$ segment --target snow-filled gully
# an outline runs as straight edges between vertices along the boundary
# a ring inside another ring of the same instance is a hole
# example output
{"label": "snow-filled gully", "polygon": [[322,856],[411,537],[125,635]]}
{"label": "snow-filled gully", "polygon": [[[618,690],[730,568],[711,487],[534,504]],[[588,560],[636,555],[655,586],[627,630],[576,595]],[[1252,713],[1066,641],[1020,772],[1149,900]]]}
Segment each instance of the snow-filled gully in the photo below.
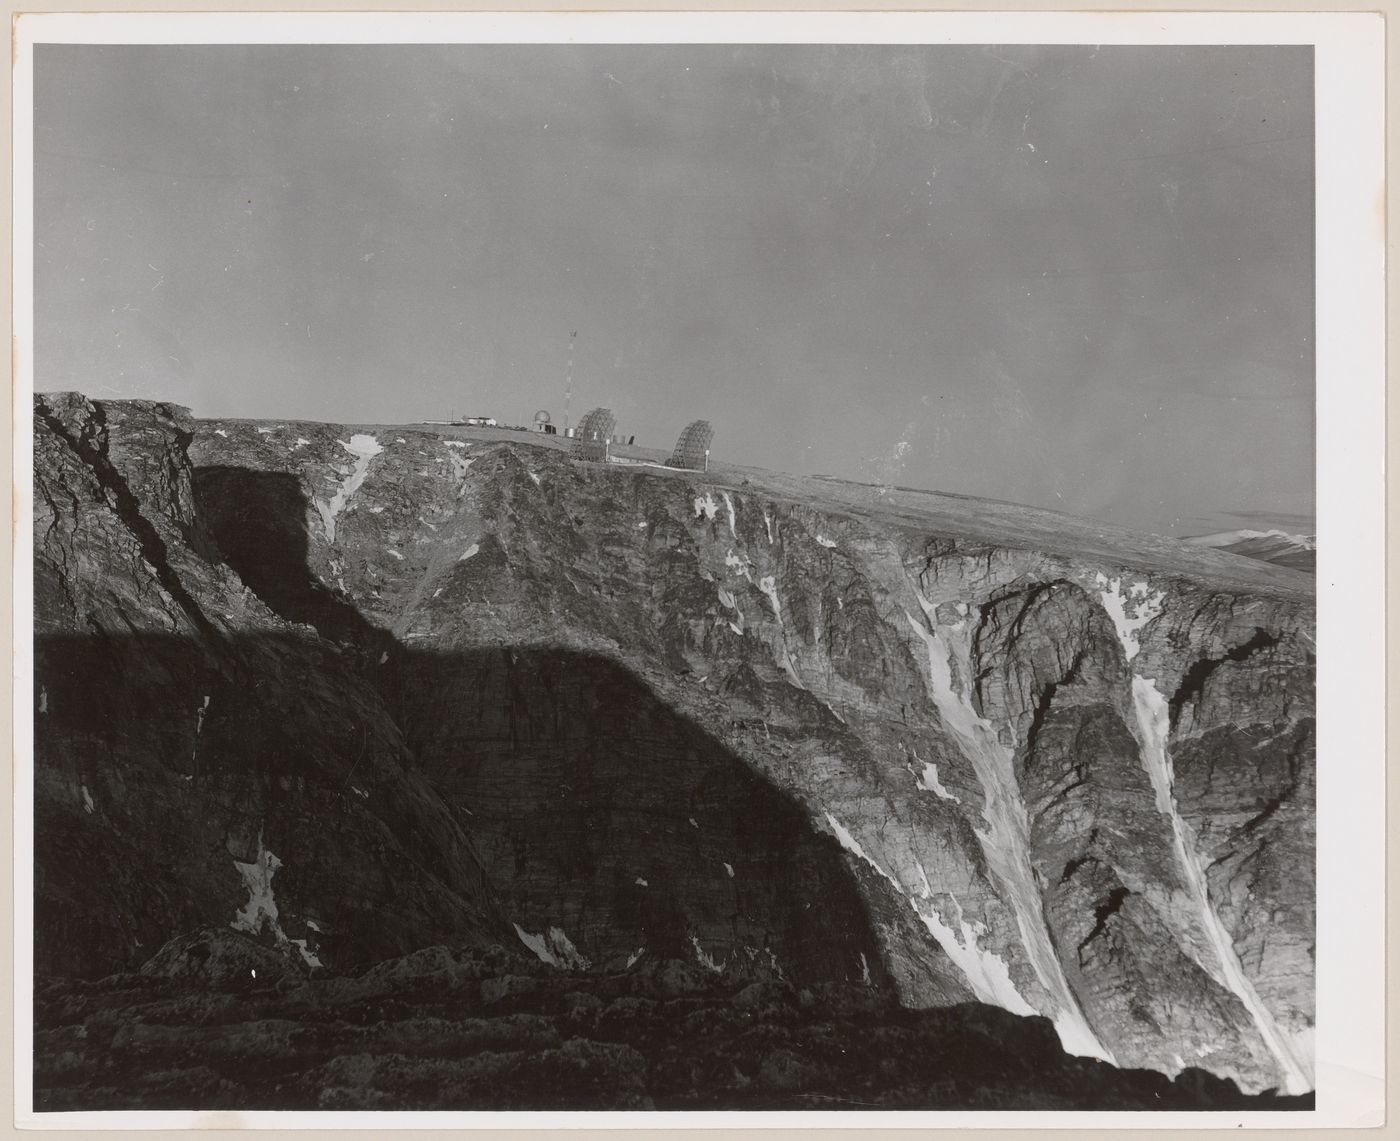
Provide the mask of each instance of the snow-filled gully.
{"label": "snow-filled gully", "polygon": [[[1204,862],[1197,851],[1192,831],[1180,814],[1174,798],[1174,775],[1169,751],[1170,715],[1168,699],[1157,689],[1155,680],[1133,673],[1132,690],[1135,717],[1133,729],[1143,766],[1150,778],[1158,811],[1169,819],[1175,854],[1215,962],[1199,964],[1241,1000],[1265,1045],[1275,1059],[1287,1094],[1302,1094],[1314,1085],[1243,969],[1232,940],[1210,900]],[[1152,592],[1148,582],[1142,581],[1123,586],[1122,578],[1109,579],[1101,573],[1094,578],[1103,605],[1115,627],[1127,661],[1131,663],[1140,651],[1142,631],[1164,611],[1165,591]]]}
{"label": "snow-filled gully", "polygon": [[956,929],[948,925],[931,902],[933,892],[923,867],[919,865],[920,883],[913,895],[888,871],[865,851],[863,847],[831,813],[827,812],[824,818],[842,846],[863,861],[884,878],[905,898],[952,962],[957,966],[979,1001],[1001,1007],[1019,1015],[1032,1015],[1037,1013],[1018,991],[1010,977],[1007,963],[993,952],[980,947],[977,937],[984,932],[981,925],[968,924],[954,898]]}
{"label": "snow-filled gully", "polygon": [[366,434],[354,434],[348,442],[340,441],[341,447],[356,457],[351,471],[340,485],[332,499],[327,504],[317,500],[315,504],[322,519],[327,541],[334,542],[336,537],[337,518],[344,509],[350,498],[364,481],[371,460],[382,452],[383,448],[374,437]]}
{"label": "snow-filled gully", "polygon": [[1213,972],[1206,963],[1201,967],[1220,980],[1242,1002],[1278,1066],[1287,1094],[1301,1094],[1313,1089],[1313,1083],[1294,1054],[1289,1043],[1244,972],[1232,940],[1210,901],[1204,863],[1197,853],[1191,831],[1177,809],[1173,792],[1174,775],[1167,745],[1170,725],[1169,704],[1155,685],[1155,680],[1134,675],[1132,683],[1136,725],[1134,730],[1154,791],[1158,809],[1171,823],[1176,856],[1219,969]]}
{"label": "snow-filled gully", "polygon": [[[1014,773],[1013,751],[1000,743],[995,728],[974,710],[967,689],[971,675],[966,620],[942,627],[935,622],[932,604],[920,599],[933,630],[906,612],[911,627],[926,644],[929,664],[929,692],[944,725],[978,777],[984,793],[983,818],[988,828],[975,830],[991,870],[1016,918],[1023,948],[1054,1008],[1050,1015],[1066,1052],[1115,1060],[1089,1026],[1064,975],[1044,921],[1040,896],[1030,863],[1028,817]],[[953,956],[981,998],[981,990],[959,957]],[[941,933],[928,924],[940,943],[948,948]],[[951,661],[957,661],[958,675],[955,685]],[[1015,1012],[1018,1006],[999,1002]],[[1017,994],[1022,1008],[1028,1004]]]}

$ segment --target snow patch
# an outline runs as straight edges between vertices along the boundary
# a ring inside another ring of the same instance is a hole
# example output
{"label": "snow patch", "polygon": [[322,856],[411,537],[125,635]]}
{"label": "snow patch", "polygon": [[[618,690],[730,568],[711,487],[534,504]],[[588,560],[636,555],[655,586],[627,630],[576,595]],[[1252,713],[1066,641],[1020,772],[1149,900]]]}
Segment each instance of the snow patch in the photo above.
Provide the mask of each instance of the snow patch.
{"label": "snow patch", "polygon": [[924,790],[933,792],[942,799],[960,803],[960,799],[955,795],[950,793],[940,782],[936,764],[932,762],[923,762],[923,770],[917,781],[918,787]]}
{"label": "snow patch", "polygon": [[85,810],[88,815],[93,814],[95,807],[94,802],[87,787],[84,785],[80,787]]}
{"label": "snow patch", "polygon": [[950,897],[958,913],[956,918],[961,935],[947,925],[930,902],[932,894],[925,870],[919,865],[921,885],[918,898],[911,898],[903,885],[870,856],[853,836],[829,811],[824,816],[841,844],[894,886],[897,892],[906,899],[950,960],[957,966],[980,1001],[1000,1006],[1016,1014],[1037,1014],[1011,982],[1008,965],[993,952],[980,948],[977,942],[979,931],[964,920],[955,897]]}
{"label": "snow patch", "polygon": [[[476,461],[472,458],[464,458],[453,452],[449,452],[446,457],[453,469],[454,478],[462,480],[465,486],[465,478],[470,468]],[[464,488],[458,489],[460,494]],[[440,462],[440,459],[434,461]]]}
{"label": "snow patch", "polygon": [[1150,585],[1146,582],[1131,583],[1126,594],[1121,590],[1122,578],[1110,580],[1100,572],[1094,580],[1099,587],[1103,606],[1113,622],[1127,658],[1130,662],[1139,652],[1139,631],[1162,613],[1165,591],[1149,596]]}
{"label": "snow patch", "polygon": [[47,714],[48,710],[48,696],[46,687],[40,686],[40,692],[38,710],[39,714]]}
{"label": "snow patch", "polygon": [[463,448],[463,449],[469,446],[465,441],[449,440],[444,442],[447,447]]}
{"label": "snow patch", "polygon": [[[197,753],[198,739],[202,731],[202,725],[205,718],[210,701],[210,695],[204,695],[202,703],[196,710],[196,714],[197,718],[195,732],[195,741],[194,752]],[[194,753],[192,753],[192,762],[194,758]]]}
{"label": "snow patch", "polygon": [[759,588],[768,598],[776,619],[781,623],[782,619],[780,603],[776,588],[775,576],[769,575],[763,577],[758,584]]}
{"label": "snow patch", "polygon": [[349,441],[338,441],[342,448],[356,457],[353,466],[329,502],[323,503],[316,499],[315,504],[321,516],[327,541],[334,542],[336,537],[336,520],[345,508],[350,498],[363,483],[372,459],[384,450],[373,436],[365,434],[354,434]]}
{"label": "snow patch", "polygon": [[304,438],[298,437],[293,446],[293,450],[310,444],[310,441]]}
{"label": "snow patch", "polygon": [[869,966],[865,953],[861,951],[860,956],[862,982],[867,986],[872,986],[872,981]]}
{"label": "snow patch", "polygon": [[723,865],[730,879],[734,878],[735,874],[733,867],[728,862],[724,862]]}
{"label": "snow patch", "polygon": [[1157,808],[1171,823],[1178,864],[1183,871],[1219,971],[1200,965],[1240,999],[1277,1064],[1288,1094],[1302,1094],[1314,1087],[1286,1037],[1246,976],[1231,938],[1210,901],[1204,860],[1197,852],[1193,832],[1177,810],[1173,793],[1174,775],[1168,747],[1170,714],[1168,699],[1156,688],[1155,680],[1134,675],[1132,685],[1136,725],[1133,730],[1140,747],[1142,761],[1153,786]]}
{"label": "snow patch", "polygon": [[691,934],[691,941],[698,963],[707,969],[715,973],[721,973],[723,969],[722,965],[715,961],[702,947],[697,936]]}
{"label": "snow patch", "polygon": [[687,819],[691,826],[698,829],[699,826],[696,820],[692,817]]}
{"label": "snow patch", "polygon": [[278,907],[273,893],[272,880],[282,863],[272,852],[265,848],[260,835],[257,855],[252,863],[233,861],[249,893],[249,900],[237,913],[230,927],[257,936],[266,925],[280,948],[295,946],[308,966],[319,967],[323,965],[304,939],[291,940],[287,937],[280,924]]}
{"label": "snow patch", "polygon": [[709,521],[713,521],[718,510],[718,506],[711,493],[707,492],[703,497],[695,497],[694,502],[695,518],[699,519],[702,515]]}
{"label": "snow patch", "polygon": [[392,548],[388,548],[386,553],[390,556],[400,561],[403,561],[404,557],[400,552]]}
{"label": "snow patch", "polygon": [[645,954],[645,947],[640,947],[628,956],[626,967],[629,969]]}
{"label": "snow patch", "polygon": [[273,429],[265,427],[258,427],[256,430],[258,434],[265,435],[272,433]]}
{"label": "snow patch", "polygon": [[751,580],[749,561],[746,556],[739,556],[731,549],[725,556],[725,563],[734,574],[739,574]]}
{"label": "snow patch", "polygon": [[368,793],[357,786],[350,785],[352,792],[364,799],[368,799],[369,795]]}
{"label": "snow patch", "polygon": [[296,947],[304,962],[309,966],[319,968],[324,965],[315,952],[308,945],[309,941],[304,938],[288,940],[289,945]]}
{"label": "snow patch", "polygon": [[763,515],[769,544],[771,545],[773,541],[772,526],[772,520],[769,513],[765,508]]}
{"label": "snow patch", "polygon": [[729,492],[725,490],[722,494],[727,510],[728,526],[732,537],[737,538],[735,523],[736,516],[733,501]]}
{"label": "snow patch", "polygon": [[228,433],[222,429],[216,429],[214,433],[215,434],[221,437],[227,438]]}
{"label": "snow patch", "polygon": [[994,952],[981,948],[978,942],[978,933],[960,914],[955,920],[960,928],[956,932],[943,921],[936,908],[929,905],[927,912],[919,911],[920,918],[943,950],[960,969],[979,1001],[998,1006],[1018,1015],[1032,1015],[1038,1013],[1020,993],[1011,979],[1007,963]]}
{"label": "snow patch", "polygon": [[649,887],[649,883],[644,877],[637,876],[634,881],[635,885],[645,888]]}
{"label": "snow patch", "polygon": [[515,931],[523,944],[534,953],[541,961],[560,969],[573,970],[587,970],[592,963],[580,954],[563,930],[553,925],[542,936],[524,931],[518,924],[514,924]]}
{"label": "snow patch", "polygon": [[476,555],[479,551],[479,544],[475,542],[471,544],[459,558],[459,562],[469,559]]}
{"label": "snow patch", "polygon": [[535,471],[528,471],[527,473],[537,487],[541,485],[541,478]]}
{"label": "snow patch", "polygon": [[1285,1031],[1295,1057],[1306,1073],[1315,1073],[1315,1029],[1310,1027],[1295,1031]]}
{"label": "snow patch", "polygon": [[816,538],[817,543],[824,547],[829,549],[837,546],[836,542],[822,535],[817,535]]}

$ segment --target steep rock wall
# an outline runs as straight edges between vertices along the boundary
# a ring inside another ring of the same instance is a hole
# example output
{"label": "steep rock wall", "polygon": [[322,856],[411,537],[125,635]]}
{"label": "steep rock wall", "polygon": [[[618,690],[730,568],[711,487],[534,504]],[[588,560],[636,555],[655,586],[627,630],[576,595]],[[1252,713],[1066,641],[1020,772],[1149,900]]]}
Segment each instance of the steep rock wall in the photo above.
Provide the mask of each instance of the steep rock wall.
{"label": "steep rock wall", "polygon": [[186,448],[194,425],[183,408],[137,402],[100,405],[71,395],[38,398],[35,427],[35,962],[48,974],[103,974],[140,965],[174,934],[207,923],[239,925],[295,950],[307,966],[322,960],[373,961],[449,936],[468,944],[495,941],[503,923],[459,815],[410,766],[405,744],[374,690],[340,648],[277,618],[218,558],[198,516]]}
{"label": "steep rock wall", "polygon": [[[1285,576],[1250,593],[1219,589],[1203,577],[931,534],[798,499],[666,473],[573,464],[554,451],[408,436],[390,438],[320,558],[370,619],[412,645],[563,645],[625,662],[665,704],[687,715],[801,805],[846,846],[867,890],[887,970],[911,1004],[968,994],[1054,1018],[1068,1048],[1171,1071],[1201,1063],[1253,1087],[1306,1084],[1311,985],[1311,609],[1301,582]],[[1135,693],[1150,679],[1175,711],[1161,757],[1171,759],[1166,801]],[[1268,650],[1242,653],[1258,626]]]}
{"label": "steep rock wall", "polygon": [[[1052,1018],[1067,1049],[1171,1072],[1199,1064],[1253,1089],[1307,1086],[1312,1012],[1313,614],[1305,577],[1273,568],[1239,570],[1228,556],[1145,546],[1112,559],[1112,535],[1046,542],[1055,522],[1034,518],[1016,543],[1017,514],[995,507],[999,537],[937,529],[902,509],[858,508],[815,485],[576,463],[549,447],[455,439],[410,430],[229,422],[198,424],[190,450],[200,527],[277,622],[313,627],[384,704],[414,771],[470,830],[496,893],[523,917],[525,937],[557,927],[581,955],[606,959],[652,943],[659,954],[696,934],[696,959],[769,949],[787,971],[889,980],[909,1006],[977,999]],[[642,904],[642,856],[663,868],[667,907]],[[832,900],[826,933],[804,917],[806,896]],[[706,829],[677,819],[713,789]],[[271,571],[282,557],[307,570],[295,583]]]}

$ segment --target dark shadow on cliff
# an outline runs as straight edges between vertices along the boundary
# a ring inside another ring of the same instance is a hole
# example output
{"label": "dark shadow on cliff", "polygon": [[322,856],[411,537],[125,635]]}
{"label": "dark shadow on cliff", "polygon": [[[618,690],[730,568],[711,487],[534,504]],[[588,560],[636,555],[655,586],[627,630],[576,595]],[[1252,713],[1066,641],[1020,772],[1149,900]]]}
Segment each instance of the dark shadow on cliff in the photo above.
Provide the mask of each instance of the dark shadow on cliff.
{"label": "dark shadow on cliff", "polygon": [[[437,795],[454,825],[469,835],[510,918],[534,935],[555,927],[597,963],[638,951],[723,962],[735,956],[788,958],[800,977],[884,977],[865,905],[836,842],[812,828],[809,814],[706,731],[663,703],[637,675],[614,661],[574,652],[503,648],[441,654],[406,649],[309,568],[308,500],[298,475],[229,466],[196,467],[193,482],[198,520],[230,567],[280,618],[316,628],[322,639],[236,639],[188,696],[174,697],[189,679],[184,666],[159,667],[160,660],[186,658],[184,651],[119,648],[106,639],[96,660],[64,667],[71,677],[108,675],[87,701],[55,693],[53,728],[67,715],[87,722],[88,737],[111,737],[126,710],[142,710],[143,725],[157,725],[170,707],[184,712],[161,743],[142,728],[138,767],[149,767],[166,753],[187,800],[203,789],[255,782],[268,811],[277,811],[312,770],[333,790],[333,808],[319,810],[312,829],[326,831],[325,812],[374,812],[363,757],[399,748],[398,762]],[[418,856],[439,880],[452,879],[439,854]],[[81,640],[45,656],[84,657]],[[61,940],[69,960],[86,941]],[[205,717],[194,713],[207,695],[212,701]]]}
{"label": "dark shadow on cliff", "polygon": [[[805,813],[616,663],[579,654],[487,650],[441,655],[399,649],[382,671],[388,703],[345,654],[311,634],[228,639],[214,675],[194,668],[209,652],[192,638],[47,636],[36,643],[36,688],[46,703],[36,725],[35,935],[37,1104],[42,1108],[275,1108],[797,1108],[880,1079],[902,1100],[938,1104],[955,1088],[940,1077],[933,1095],[894,1081],[869,1035],[888,1025],[884,1046],[960,1055],[968,1071],[962,1098],[1009,1096],[1004,1080],[989,1095],[970,1061],[989,1017],[1000,1041],[986,1054],[992,1068],[1042,1069],[1046,1033],[999,1011],[946,1018],[900,1011],[891,992],[859,981],[860,954],[882,980],[867,916],[838,844],[811,829]],[[288,937],[306,938],[332,969],[301,982],[262,969],[220,981],[201,963],[192,977],[131,976],[170,936],[202,927],[223,933],[250,895],[233,861],[252,862],[263,847],[281,861],[270,884]],[[515,922],[536,936],[559,924],[595,962],[591,971],[557,971],[533,958],[515,932]],[[388,712],[441,719],[417,744],[432,751],[420,766]],[[609,947],[637,948],[646,952],[630,965]],[[333,1061],[358,1056],[374,1075]],[[437,946],[396,965],[393,956]]]}
{"label": "dark shadow on cliff", "polygon": [[233,863],[256,860],[259,840],[283,862],[273,884],[286,900],[314,902],[327,962],[353,964],[464,936],[499,904],[495,934],[519,946],[513,925],[542,936],[555,926],[595,965],[635,953],[717,962],[774,957],[797,980],[860,978],[863,962],[883,981],[869,916],[837,842],[812,828],[810,814],[616,662],[580,653],[502,648],[443,654],[396,648],[373,673],[321,638],[237,636],[211,651],[188,638],[49,636],[36,640],[36,684],[47,710],[36,718],[36,968],[93,976],[135,966],[169,936],[199,923],[228,922],[249,896]]}
{"label": "dark shadow on cliff", "polygon": [[452,654],[400,652],[386,665],[381,685],[418,765],[449,802],[464,809],[493,883],[527,929],[557,926],[596,963],[638,950],[675,958],[775,957],[794,978],[859,979],[867,966],[878,983],[884,977],[865,905],[837,841],[812,827],[812,812],[766,779],[706,729],[665,703],[635,672],[608,658],[567,649],[505,647]]}
{"label": "dark shadow on cliff", "polygon": [[[622,663],[576,651],[505,647],[438,653],[403,647],[310,574],[301,483],[291,475],[212,467],[195,473],[200,513],[221,554],[277,614],[320,632],[197,638],[116,634],[43,636],[35,641],[35,966],[37,975],[36,1100],[41,1108],[962,1108],[1219,1107],[1240,1098],[1217,1083],[1198,1098],[1155,1073],[1121,1082],[1112,1067],[1062,1054],[1050,1023],[978,1005],[915,1013],[857,979],[862,958],[882,983],[870,918],[838,843],[813,829],[809,814],[703,728],[668,705]],[[74,979],[134,970],[174,935],[204,927],[222,932],[263,888],[277,897],[284,937],[307,940],[339,977],[217,984],[206,978]],[[525,953],[516,925],[562,956],[566,938],[596,961],[591,972],[554,971]],[[750,982],[770,951],[789,979]]]}
{"label": "dark shadow on cliff", "polygon": [[195,467],[193,481],[196,511],[224,560],[271,610],[287,621],[312,626],[327,640],[359,647],[368,659],[394,642],[391,635],[365,620],[351,602],[319,580],[308,566],[307,502],[300,479],[295,474],[226,466]]}

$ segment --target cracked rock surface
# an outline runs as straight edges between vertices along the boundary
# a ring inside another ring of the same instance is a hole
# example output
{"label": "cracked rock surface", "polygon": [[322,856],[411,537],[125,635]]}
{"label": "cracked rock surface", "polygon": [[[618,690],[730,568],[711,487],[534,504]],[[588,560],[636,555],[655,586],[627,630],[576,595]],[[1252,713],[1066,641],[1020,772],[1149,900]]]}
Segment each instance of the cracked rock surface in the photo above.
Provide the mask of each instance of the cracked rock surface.
{"label": "cracked rock surface", "polygon": [[[194,932],[233,931],[316,987],[435,945],[503,955],[532,976],[625,979],[649,962],[686,962],[703,979],[759,970],[797,990],[849,986],[920,1027],[940,1011],[1001,1007],[1027,1034],[1028,1057],[1048,1026],[1059,1047],[1166,1075],[1208,1073],[1255,1093],[1311,1089],[1314,830],[1313,581],[1306,574],[1006,504],[720,467],[708,474],[578,462],[553,443],[509,433],[196,419],[167,404],[95,401],[70,393],[35,401],[36,962],[59,993],[134,973],[161,951],[161,988],[211,986]],[[713,1077],[735,1104],[831,1083],[786,1039],[738,1079]],[[400,1062],[336,1039],[312,1087],[416,1089]],[[546,1065],[637,1071],[633,1039],[581,1037],[612,1048]],[[192,1062],[202,1086],[237,1101],[217,1065]],[[662,1104],[648,1081],[615,1096]],[[134,1012],[147,1001],[129,984],[110,984]],[[558,1030],[539,1050],[561,1052],[575,1037]]]}

